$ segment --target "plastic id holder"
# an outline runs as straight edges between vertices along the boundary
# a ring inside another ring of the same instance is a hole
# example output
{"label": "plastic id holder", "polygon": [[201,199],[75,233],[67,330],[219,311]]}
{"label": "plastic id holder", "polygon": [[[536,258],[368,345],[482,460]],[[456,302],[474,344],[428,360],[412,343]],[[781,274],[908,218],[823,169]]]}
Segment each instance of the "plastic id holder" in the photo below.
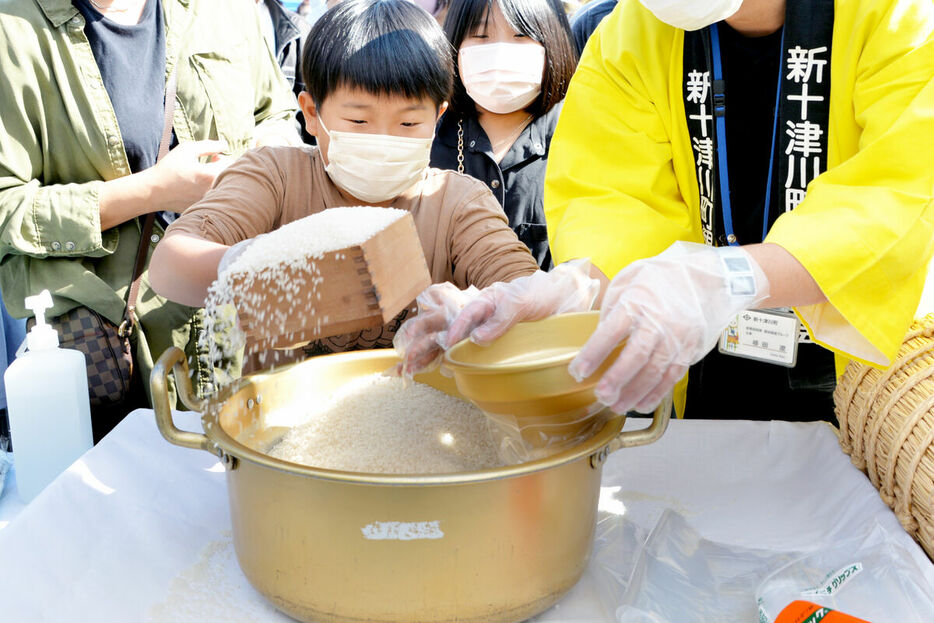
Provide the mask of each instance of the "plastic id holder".
{"label": "plastic id holder", "polygon": [[739,313],[721,334],[718,347],[719,352],[729,355],[790,367],[796,366],[798,339],[800,324],[793,311],[770,309],[768,310],[748,310]]}

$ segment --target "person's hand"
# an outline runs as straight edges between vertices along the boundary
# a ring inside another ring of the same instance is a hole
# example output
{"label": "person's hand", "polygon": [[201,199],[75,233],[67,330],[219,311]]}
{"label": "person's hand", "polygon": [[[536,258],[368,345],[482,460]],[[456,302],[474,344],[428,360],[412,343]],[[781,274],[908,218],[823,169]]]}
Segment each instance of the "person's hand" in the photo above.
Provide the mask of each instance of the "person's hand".
{"label": "person's hand", "polygon": [[481,292],[473,286],[465,290],[460,290],[451,283],[439,283],[428,287],[417,297],[418,313],[415,317],[406,320],[394,336],[393,345],[402,360],[395,370],[396,374],[409,377],[437,366],[444,351],[442,347],[450,323],[470,301]]}
{"label": "person's hand", "polygon": [[489,344],[519,322],[539,320],[558,313],[585,311],[592,308],[600,289],[599,281],[590,276],[590,260],[580,259],[564,262],[549,272],[542,271],[507,282],[496,283],[482,290],[477,298],[470,302],[450,325],[443,347],[448,348],[468,337],[474,342],[481,345]]}
{"label": "person's hand", "polygon": [[404,361],[396,371],[409,376],[437,365],[444,351],[468,336],[477,344],[488,344],[519,322],[537,320],[558,313],[589,310],[599,294],[599,282],[589,276],[590,263],[587,259],[569,261],[546,273],[542,271],[507,282],[500,282],[478,291],[475,287],[462,291],[451,284],[435,284],[424,291],[417,299],[419,308],[418,316],[405,322],[394,339],[394,346]]}
{"label": "person's hand", "polygon": [[601,319],[596,330],[569,366],[569,373],[580,381],[592,375],[614,349],[625,339],[626,343],[619,356],[599,381],[595,389],[597,399],[617,413],[630,411],[651,412],[692,364],[700,361],[715,344],[721,332],[739,311],[753,308],[768,297],[769,283],[763,270],[748,253],[739,247],[715,248],[695,243],[677,242],[657,256],[635,262],[621,271],[612,281],[603,299]]}
{"label": "person's hand", "polygon": [[173,149],[161,160],[141,173],[147,180],[153,195],[152,211],[162,211],[181,212],[202,198],[212,186],[217,176],[233,161],[233,157],[220,155],[228,147],[225,141],[204,140],[181,143]]}

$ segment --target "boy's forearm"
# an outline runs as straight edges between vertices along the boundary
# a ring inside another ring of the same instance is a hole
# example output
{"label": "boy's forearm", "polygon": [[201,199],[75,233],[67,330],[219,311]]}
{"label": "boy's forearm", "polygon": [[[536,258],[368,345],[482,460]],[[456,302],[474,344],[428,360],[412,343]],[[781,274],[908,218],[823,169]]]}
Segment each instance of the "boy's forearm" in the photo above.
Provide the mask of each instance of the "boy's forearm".
{"label": "boy's forearm", "polygon": [[186,234],[168,234],[156,248],[149,269],[149,279],[154,290],[159,294],[175,302],[196,307],[203,307],[208,288],[217,277],[217,268],[223,255],[230,248],[225,245]]}

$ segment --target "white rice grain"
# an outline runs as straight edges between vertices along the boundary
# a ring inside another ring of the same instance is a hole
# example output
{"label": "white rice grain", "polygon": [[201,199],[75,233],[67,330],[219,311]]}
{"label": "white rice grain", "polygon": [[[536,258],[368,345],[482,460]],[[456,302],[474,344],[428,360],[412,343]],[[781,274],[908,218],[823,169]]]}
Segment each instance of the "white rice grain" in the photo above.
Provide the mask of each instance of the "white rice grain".
{"label": "white rice grain", "polygon": [[[216,365],[233,356],[244,346],[245,338],[237,323],[237,311],[261,327],[265,335],[285,334],[288,323],[296,312],[291,304],[302,292],[309,293],[318,301],[322,297],[318,289],[323,279],[316,261],[328,253],[362,244],[406,214],[405,210],[375,207],[334,207],[287,224],[253,241],[217,278],[208,289],[201,342],[205,368],[212,371],[212,391],[233,380],[217,373]],[[260,362],[265,368],[276,363],[275,352],[272,361],[266,361],[266,353],[262,353]],[[302,309],[299,313],[312,315],[314,310]],[[234,293],[234,283],[238,283],[239,291]],[[322,319],[316,317],[316,325],[320,326]]]}
{"label": "white rice grain", "polygon": [[337,207],[325,210],[284,225],[278,229],[257,239],[239,256],[231,263],[226,272],[254,272],[264,270],[272,266],[321,257],[326,253],[362,244],[407,213],[403,210],[392,208],[356,207]]}
{"label": "white rice grain", "polygon": [[475,406],[421,383],[404,384],[402,379],[375,374],[356,379],[339,388],[321,406],[309,410],[307,421],[292,428],[269,452],[272,457],[320,468],[367,473],[422,474],[466,472],[503,465],[490,436],[485,416]]}

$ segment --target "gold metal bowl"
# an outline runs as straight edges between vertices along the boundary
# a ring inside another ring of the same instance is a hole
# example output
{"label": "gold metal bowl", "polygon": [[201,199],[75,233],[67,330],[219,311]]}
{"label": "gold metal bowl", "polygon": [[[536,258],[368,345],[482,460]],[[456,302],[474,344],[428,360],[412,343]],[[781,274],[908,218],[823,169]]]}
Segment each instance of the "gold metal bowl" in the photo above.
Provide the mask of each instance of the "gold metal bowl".
{"label": "gold metal bowl", "polygon": [[520,323],[488,346],[481,346],[464,339],[445,353],[444,366],[452,372],[459,392],[496,420],[500,417],[513,419],[526,442],[533,446],[539,446],[546,440],[558,437],[573,438],[591,426],[596,400],[592,390],[599,379],[616,359],[622,346],[617,347],[594,374],[578,383],[567,371],[568,365],[595,330],[599,319],[599,311],[555,315],[539,321]]}
{"label": "gold metal bowl", "polygon": [[[280,609],[301,621],[418,623],[431,622],[491,623],[521,621],[549,607],[578,581],[586,565],[593,538],[602,467],[608,454],[622,447],[652,443],[666,430],[671,401],[659,407],[649,428],[620,432],[624,417],[611,417],[592,437],[570,449],[534,462],[465,473],[419,475],[354,473],[321,469],[276,459],[260,451],[283,434],[286,423],[276,417],[281,408],[329,391],[352,379],[388,369],[399,361],[392,350],[350,352],[314,358],[276,371],[246,377],[206,401],[193,397],[184,352],[172,347],[157,361],[151,379],[157,424],[162,435],[172,444],[215,453],[225,466],[237,561],[252,585]],[[169,373],[173,370],[181,399],[188,408],[202,412],[203,434],[179,430],[174,424],[168,398]],[[450,380],[436,373],[415,378],[457,396]]]}

